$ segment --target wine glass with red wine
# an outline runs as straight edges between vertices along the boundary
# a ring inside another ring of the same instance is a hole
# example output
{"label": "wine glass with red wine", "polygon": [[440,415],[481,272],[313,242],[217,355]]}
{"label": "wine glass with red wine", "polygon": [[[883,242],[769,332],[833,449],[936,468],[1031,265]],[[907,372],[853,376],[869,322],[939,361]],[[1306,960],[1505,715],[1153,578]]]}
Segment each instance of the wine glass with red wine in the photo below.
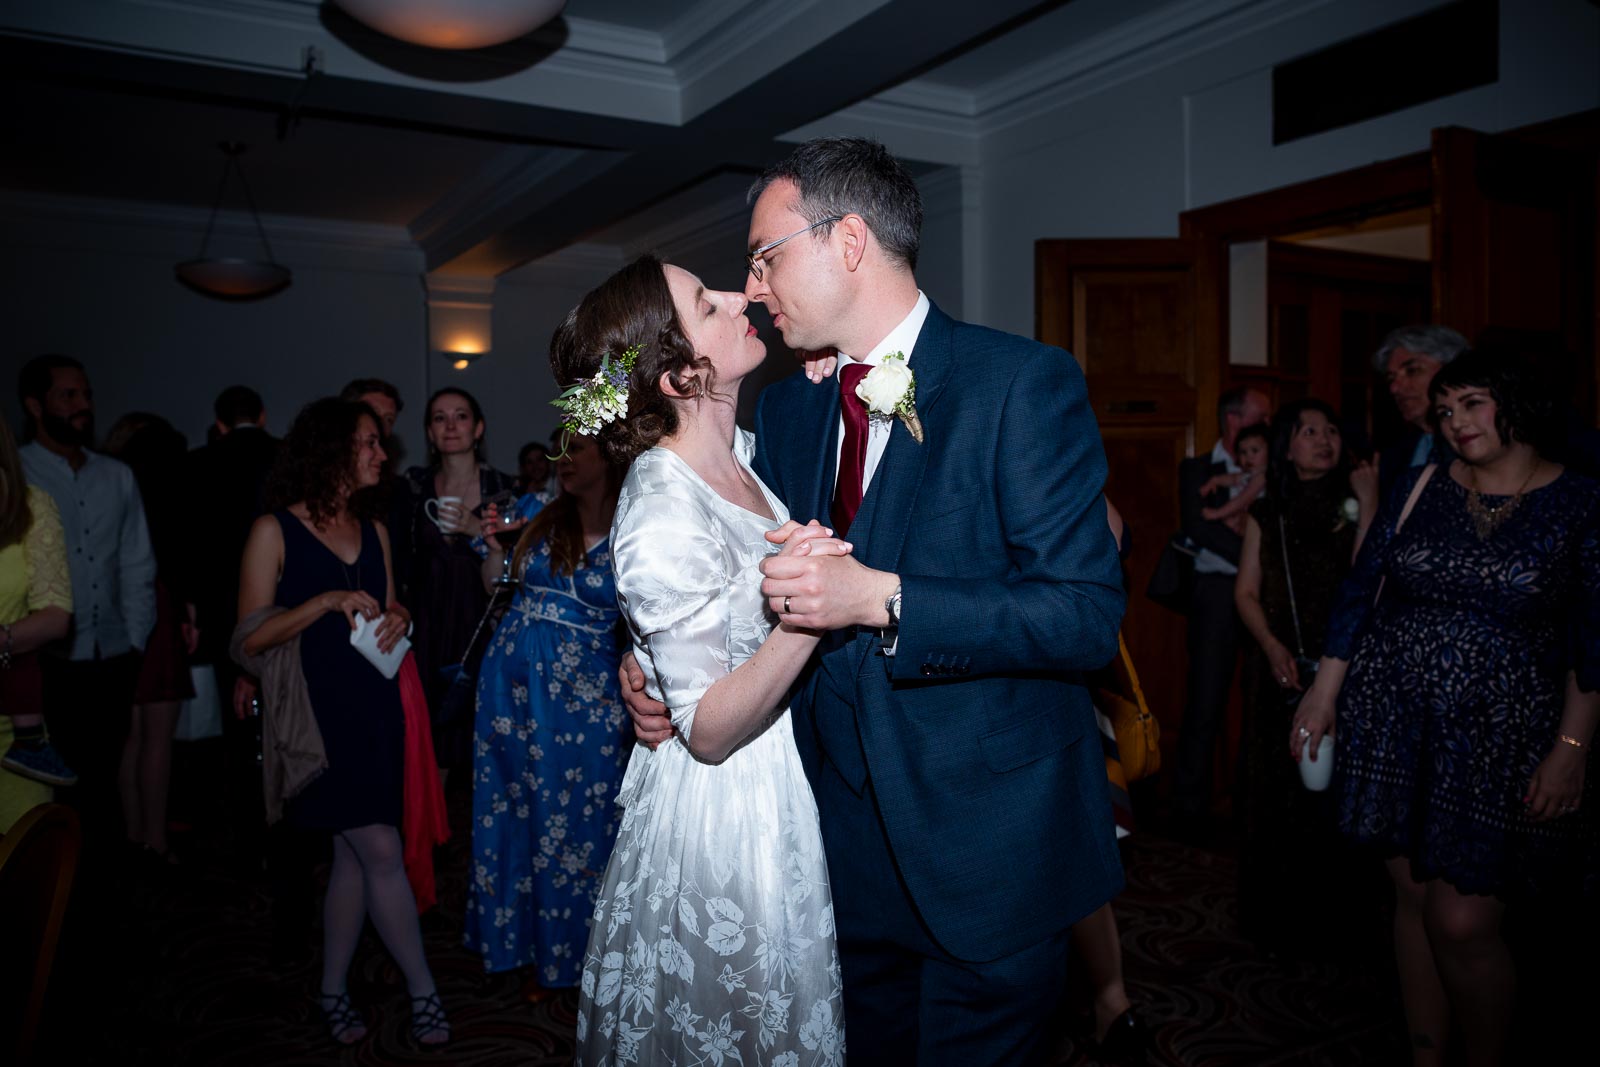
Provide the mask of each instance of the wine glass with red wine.
{"label": "wine glass with red wine", "polygon": [[495,581],[496,586],[511,586],[517,584],[512,575],[514,549],[522,531],[522,524],[508,528],[503,524],[512,518],[518,498],[515,492],[507,490],[495,494],[483,501],[480,507],[480,518],[491,506],[495,509],[498,521],[496,530],[490,535],[504,555],[501,575]]}

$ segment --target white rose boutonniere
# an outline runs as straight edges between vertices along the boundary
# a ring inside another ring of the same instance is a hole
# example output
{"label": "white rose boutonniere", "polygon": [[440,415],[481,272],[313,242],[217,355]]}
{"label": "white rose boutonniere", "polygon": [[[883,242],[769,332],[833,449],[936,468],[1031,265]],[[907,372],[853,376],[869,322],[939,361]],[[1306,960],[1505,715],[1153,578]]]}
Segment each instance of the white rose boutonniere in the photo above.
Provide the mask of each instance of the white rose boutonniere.
{"label": "white rose boutonniere", "polygon": [[919,445],[924,439],[923,428],[915,408],[915,376],[908,366],[906,356],[901,352],[886,354],[878,366],[871,369],[856,388],[856,393],[866,406],[870,417],[877,419],[899,418]]}
{"label": "white rose boutonniere", "polygon": [[1357,499],[1353,497],[1349,497],[1342,502],[1341,509],[1341,515],[1346,522],[1354,523],[1358,521],[1360,516],[1360,508]]}

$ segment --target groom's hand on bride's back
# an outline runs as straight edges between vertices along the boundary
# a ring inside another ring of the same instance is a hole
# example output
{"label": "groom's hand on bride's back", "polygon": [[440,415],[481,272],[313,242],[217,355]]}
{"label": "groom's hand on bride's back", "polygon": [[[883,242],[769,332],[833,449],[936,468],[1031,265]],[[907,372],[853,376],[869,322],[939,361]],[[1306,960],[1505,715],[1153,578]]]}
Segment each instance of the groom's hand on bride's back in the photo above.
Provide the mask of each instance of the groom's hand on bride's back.
{"label": "groom's hand on bride's back", "polygon": [[676,733],[665,705],[649,697],[645,690],[645,677],[633,653],[628,651],[622,658],[619,671],[622,698],[631,718],[637,739],[653,750],[662,742],[670,739]]}

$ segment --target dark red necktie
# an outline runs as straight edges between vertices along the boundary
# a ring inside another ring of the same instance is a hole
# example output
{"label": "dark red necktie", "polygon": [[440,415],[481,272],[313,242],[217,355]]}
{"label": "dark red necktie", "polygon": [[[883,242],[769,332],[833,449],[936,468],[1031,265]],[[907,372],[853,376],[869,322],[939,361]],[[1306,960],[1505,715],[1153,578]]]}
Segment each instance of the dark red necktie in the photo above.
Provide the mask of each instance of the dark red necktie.
{"label": "dark red necktie", "polygon": [[856,388],[871,369],[867,364],[844,360],[839,370],[844,436],[839,458],[839,468],[832,508],[835,536],[845,538],[859,508],[864,494],[864,474],[868,437],[868,413],[865,403],[856,395]]}

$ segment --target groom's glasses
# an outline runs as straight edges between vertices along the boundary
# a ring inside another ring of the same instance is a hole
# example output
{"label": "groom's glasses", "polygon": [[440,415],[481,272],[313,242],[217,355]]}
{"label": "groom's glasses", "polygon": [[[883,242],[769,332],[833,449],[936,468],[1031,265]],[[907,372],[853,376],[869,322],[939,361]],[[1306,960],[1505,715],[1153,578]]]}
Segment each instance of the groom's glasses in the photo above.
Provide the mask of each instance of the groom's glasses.
{"label": "groom's glasses", "polygon": [[831,224],[842,220],[842,216],[833,215],[820,220],[790,234],[770,242],[746,253],[747,266],[750,273],[758,282],[763,279],[763,264],[761,258],[766,253],[787,241],[820,226]]}

